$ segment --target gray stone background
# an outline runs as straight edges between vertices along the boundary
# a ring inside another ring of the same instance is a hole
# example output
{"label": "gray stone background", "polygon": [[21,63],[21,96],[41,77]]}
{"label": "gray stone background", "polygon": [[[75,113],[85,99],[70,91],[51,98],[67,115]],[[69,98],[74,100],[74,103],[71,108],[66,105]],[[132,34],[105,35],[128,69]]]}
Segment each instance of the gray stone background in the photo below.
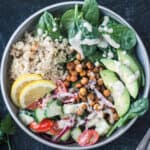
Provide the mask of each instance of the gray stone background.
{"label": "gray stone background", "polygon": [[[0,58],[1,58],[4,48],[14,30],[16,29],[18,25],[33,13],[41,8],[54,3],[61,2],[64,0],[0,0]],[[131,24],[140,35],[146,47],[150,56],[150,0],[98,0],[99,4],[105,6],[119,14]],[[149,115],[150,111],[143,117],[138,119],[138,121],[123,135],[115,141],[99,149],[102,150],[135,150],[138,144],[144,135],[147,130],[150,126],[150,119]],[[34,140],[27,135],[16,125],[17,130],[15,135],[11,137],[12,150],[55,150],[52,148],[50,148],[39,143]],[[7,113],[7,110],[3,102],[2,96],[0,99],[0,117]],[[7,150],[7,145],[0,145],[0,150]]]}

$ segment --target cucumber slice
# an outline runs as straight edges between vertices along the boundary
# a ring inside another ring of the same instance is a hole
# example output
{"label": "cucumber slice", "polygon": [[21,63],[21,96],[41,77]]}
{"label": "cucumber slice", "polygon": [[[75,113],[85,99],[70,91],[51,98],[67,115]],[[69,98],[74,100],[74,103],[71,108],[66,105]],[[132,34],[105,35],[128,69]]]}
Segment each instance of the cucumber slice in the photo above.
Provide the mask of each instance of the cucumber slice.
{"label": "cucumber slice", "polygon": [[60,139],[62,141],[67,141],[70,137],[70,133],[71,133],[69,129]]}
{"label": "cucumber slice", "polygon": [[49,103],[48,103],[47,107],[45,111],[45,115],[47,118],[51,118],[57,116],[62,116],[63,115],[62,108],[62,107],[57,100],[55,100],[53,101]]}
{"label": "cucumber slice", "polygon": [[63,108],[64,114],[72,114],[76,112],[76,104],[64,104]]}
{"label": "cucumber slice", "polygon": [[45,112],[43,109],[37,108],[34,113],[35,118],[37,122],[41,122],[45,117],[46,119]]}
{"label": "cucumber slice", "polygon": [[107,134],[108,130],[109,132],[110,126],[105,119],[101,119],[101,120],[98,121],[100,122],[97,122],[95,130],[102,136],[106,134]]}
{"label": "cucumber slice", "polygon": [[77,142],[77,140],[79,136],[82,132],[80,128],[78,127],[76,128],[75,128],[71,131],[71,135],[73,139]]}
{"label": "cucumber slice", "polygon": [[19,113],[19,117],[23,123],[23,124],[27,126],[32,122],[34,121],[34,118],[24,113]]}
{"label": "cucumber slice", "polygon": [[99,119],[98,118],[94,118],[88,121],[87,122],[86,126],[89,128],[96,126],[96,124],[100,123],[99,122]]}

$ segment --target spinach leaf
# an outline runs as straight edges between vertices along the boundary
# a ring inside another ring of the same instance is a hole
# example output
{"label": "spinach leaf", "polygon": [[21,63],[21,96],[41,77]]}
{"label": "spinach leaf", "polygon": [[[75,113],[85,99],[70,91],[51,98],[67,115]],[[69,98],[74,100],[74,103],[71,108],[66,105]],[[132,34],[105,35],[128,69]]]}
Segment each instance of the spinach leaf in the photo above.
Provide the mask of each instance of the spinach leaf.
{"label": "spinach leaf", "polygon": [[97,2],[95,1],[97,0],[85,0],[84,3],[82,10],[84,19],[91,23],[92,25],[97,26],[99,23],[100,13]]}
{"label": "spinach leaf", "polygon": [[149,100],[146,98],[140,98],[140,99],[131,104],[131,106],[127,114],[118,120],[112,127],[108,133],[107,136],[108,137],[118,128],[124,125],[130,120],[136,117],[138,117],[144,115],[147,111],[149,107]]}
{"label": "spinach leaf", "polygon": [[13,122],[10,116],[11,115],[7,115],[1,122],[0,127],[1,131],[6,134],[14,134],[15,130]]}
{"label": "spinach leaf", "polygon": [[120,24],[116,25],[112,24],[111,28],[113,29],[113,33],[110,34],[113,39],[118,43],[120,44],[120,48],[124,50],[129,50],[133,48],[136,44],[136,36],[134,31],[126,26]]}
{"label": "spinach leaf", "polygon": [[37,25],[36,29],[36,33],[38,34],[40,30],[42,33],[43,34],[49,34],[47,35],[51,36],[52,39],[59,39],[61,35],[59,29],[59,28],[56,21],[55,20],[52,15],[51,13],[50,15],[50,13],[46,11],[40,18]]}
{"label": "spinach leaf", "polygon": [[96,46],[96,45],[89,46],[85,45],[81,45],[84,56],[88,58],[89,56],[94,55],[95,52],[97,47]]}
{"label": "spinach leaf", "polygon": [[91,54],[93,55],[89,55],[87,58],[93,63],[98,62],[96,61],[100,62],[100,60],[102,57],[102,53],[99,49],[95,49],[97,50],[93,53]]}
{"label": "spinach leaf", "polygon": [[[62,28],[66,30],[68,32],[69,29],[73,27],[71,26],[74,26],[75,16],[75,10],[73,9],[69,9],[71,10],[68,10],[62,15],[61,20],[61,24]],[[78,19],[82,18],[82,12],[80,12],[76,15],[79,15],[77,17]]]}

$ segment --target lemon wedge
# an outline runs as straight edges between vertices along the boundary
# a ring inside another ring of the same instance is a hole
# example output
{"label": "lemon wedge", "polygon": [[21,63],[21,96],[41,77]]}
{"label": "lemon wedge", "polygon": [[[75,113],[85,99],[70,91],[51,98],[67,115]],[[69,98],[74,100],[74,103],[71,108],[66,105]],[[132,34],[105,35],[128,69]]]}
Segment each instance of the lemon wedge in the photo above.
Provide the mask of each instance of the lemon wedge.
{"label": "lemon wedge", "polygon": [[20,93],[19,100],[21,108],[25,108],[34,102],[43,97],[51,91],[55,89],[56,87],[56,86],[52,81],[48,80],[38,80],[36,81],[32,81],[23,87]]}
{"label": "lemon wedge", "polygon": [[20,107],[19,101],[19,97],[21,89],[27,84],[32,81],[37,80],[41,80],[42,78],[40,75],[36,74],[24,74],[20,76],[19,76],[14,82],[11,89],[11,98],[13,102],[16,106]]}

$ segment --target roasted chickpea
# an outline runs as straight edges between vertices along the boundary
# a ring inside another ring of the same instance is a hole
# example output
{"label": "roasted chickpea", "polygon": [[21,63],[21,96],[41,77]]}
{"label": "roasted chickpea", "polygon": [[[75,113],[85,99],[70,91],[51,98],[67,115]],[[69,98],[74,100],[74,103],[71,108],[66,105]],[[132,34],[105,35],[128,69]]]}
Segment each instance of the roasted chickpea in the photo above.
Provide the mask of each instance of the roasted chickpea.
{"label": "roasted chickpea", "polygon": [[99,71],[99,70],[96,66],[93,70],[94,73],[98,73]]}
{"label": "roasted chickpea", "polygon": [[89,93],[87,97],[89,100],[93,101],[95,97],[93,93]]}
{"label": "roasted chickpea", "polygon": [[99,86],[103,85],[103,81],[100,77],[97,81],[97,82]]}
{"label": "roasted chickpea", "polygon": [[87,107],[87,104],[86,103],[82,103],[81,107],[84,111]]}
{"label": "roasted chickpea", "polygon": [[95,104],[95,102],[94,101],[90,101],[89,103],[91,107],[92,105],[92,108]]}
{"label": "roasted chickpea", "polygon": [[95,103],[93,107],[95,111],[96,109],[97,111],[100,110],[100,106],[97,102],[96,105]]}
{"label": "roasted chickpea", "polygon": [[87,62],[86,65],[88,69],[93,69],[93,66],[91,62]]}
{"label": "roasted chickpea", "polygon": [[113,114],[113,118],[116,122],[119,118],[119,117],[117,113],[115,113]]}
{"label": "roasted chickpea", "polygon": [[80,73],[80,75],[81,77],[86,76],[86,71],[84,70],[83,69]]}
{"label": "roasted chickpea", "polygon": [[89,78],[91,80],[96,80],[96,79],[95,75],[92,71]]}
{"label": "roasted chickpea", "polygon": [[75,64],[73,62],[69,62],[68,64],[67,62],[67,69],[69,70],[73,70],[75,68]]}
{"label": "roasted chickpea", "polygon": [[83,114],[83,110],[82,110],[79,108],[76,113],[77,113],[77,115],[81,116]]}
{"label": "roasted chickpea", "polygon": [[70,77],[72,76],[68,75],[66,77],[67,82],[68,81],[70,81]]}
{"label": "roasted chickpea", "polygon": [[81,79],[81,84],[84,85],[88,84],[88,78],[84,77]]}
{"label": "roasted chickpea", "polygon": [[107,89],[103,91],[103,93],[105,97],[109,97],[111,93],[110,90]]}
{"label": "roasted chickpea", "polygon": [[81,96],[85,96],[87,93],[87,89],[83,87],[79,89],[81,90],[79,92]]}
{"label": "roasted chickpea", "polygon": [[74,70],[70,70],[70,74],[73,76],[77,76],[79,74]]}
{"label": "roasted chickpea", "polygon": [[83,86],[79,83],[78,83],[74,86],[77,88],[81,88]]}
{"label": "roasted chickpea", "polygon": [[75,70],[80,73],[81,71],[82,73],[82,66],[83,65],[80,64],[76,65],[76,66]]}
{"label": "roasted chickpea", "polygon": [[64,81],[64,85],[67,87],[71,86],[70,85],[69,81]]}
{"label": "roasted chickpea", "polygon": [[74,60],[74,64],[76,65],[80,64],[80,61],[78,60]]}
{"label": "roasted chickpea", "polygon": [[81,60],[81,55],[78,53],[76,56],[77,61],[78,60]]}
{"label": "roasted chickpea", "polygon": [[70,81],[75,82],[78,80],[77,76],[71,76],[70,79]]}

